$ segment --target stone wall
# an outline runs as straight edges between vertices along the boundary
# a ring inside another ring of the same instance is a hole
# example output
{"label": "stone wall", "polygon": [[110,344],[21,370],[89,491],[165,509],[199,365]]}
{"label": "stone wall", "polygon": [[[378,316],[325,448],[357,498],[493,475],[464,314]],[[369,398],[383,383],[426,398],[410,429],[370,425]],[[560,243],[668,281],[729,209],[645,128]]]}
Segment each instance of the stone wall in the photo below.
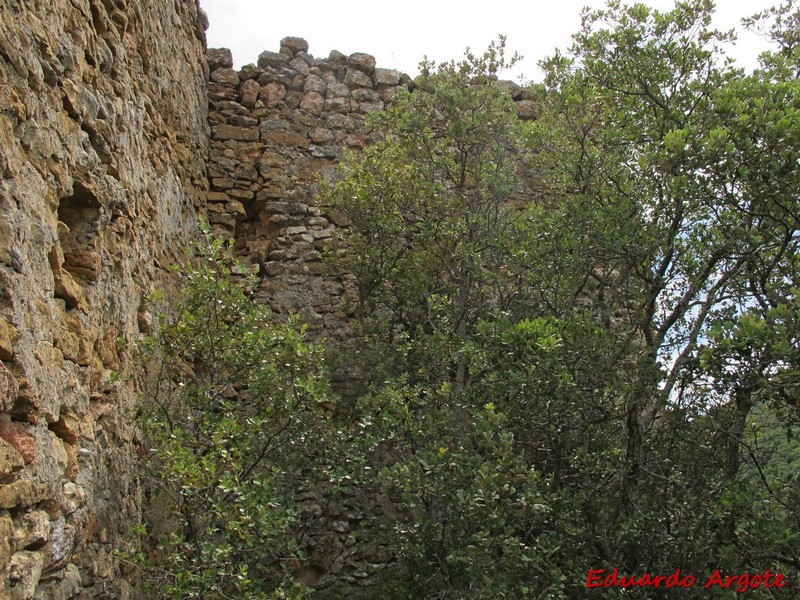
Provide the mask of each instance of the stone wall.
{"label": "stone wall", "polygon": [[163,278],[176,253],[196,232],[196,208],[205,202],[208,131],[206,107],[205,18],[194,0],[6,0],[0,4],[0,470],[0,598],[126,598],[132,594],[112,553],[130,524],[138,519],[140,504],[132,413],[137,396],[130,378],[131,346],[152,321],[143,297]]}
{"label": "stone wall", "polygon": [[[347,276],[327,276],[322,256],[335,237],[337,228],[349,225],[346,216],[318,203],[314,193],[321,180],[328,179],[344,151],[362,149],[372,141],[362,122],[365,114],[385,109],[399,85],[414,89],[412,78],[393,69],[377,68],[374,56],[359,52],[347,56],[333,49],[325,60],[311,56],[305,39],[284,37],[279,52],[264,51],[256,64],[234,71],[231,53],[226,49],[209,49],[209,121],[212,133],[209,160],[210,187],[208,215],[218,234],[235,239],[238,254],[257,267],[262,277],[261,296],[278,314],[297,313],[316,335],[339,341],[347,340],[346,304],[355,294],[353,283]],[[535,104],[527,92],[512,82],[503,82],[516,103],[518,116],[524,119],[535,117]]]}

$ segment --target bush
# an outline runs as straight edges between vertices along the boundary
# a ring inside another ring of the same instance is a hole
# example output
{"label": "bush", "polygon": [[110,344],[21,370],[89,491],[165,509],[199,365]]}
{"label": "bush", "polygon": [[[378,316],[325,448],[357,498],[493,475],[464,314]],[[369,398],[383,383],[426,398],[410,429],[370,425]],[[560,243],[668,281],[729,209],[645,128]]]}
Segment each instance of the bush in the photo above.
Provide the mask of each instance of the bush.
{"label": "bush", "polygon": [[188,259],[176,268],[185,285],[182,298],[165,312],[157,335],[142,343],[144,401],[141,422],[146,442],[148,474],[152,476],[153,514],[149,527],[150,545],[158,549],[145,569],[156,593],[169,598],[301,598],[305,592],[291,581],[290,571],[303,560],[294,532],[300,514],[292,495],[309,464],[325,467],[331,432],[321,415],[321,403],[330,397],[320,346],[305,342],[303,329],[294,319],[278,325],[266,307],[248,298],[246,282],[231,273],[240,271],[223,241],[204,238],[193,250],[196,260]]}

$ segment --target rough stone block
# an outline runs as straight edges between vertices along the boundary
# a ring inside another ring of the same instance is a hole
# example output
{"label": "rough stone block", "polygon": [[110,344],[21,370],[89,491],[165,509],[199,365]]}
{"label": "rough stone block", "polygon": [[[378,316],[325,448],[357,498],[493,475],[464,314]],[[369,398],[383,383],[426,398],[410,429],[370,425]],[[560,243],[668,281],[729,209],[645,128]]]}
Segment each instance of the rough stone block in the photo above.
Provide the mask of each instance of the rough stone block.
{"label": "rough stone block", "polygon": [[371,88],[373,84],[371,77],[362,71],[352,68],[348,68],[345,77],[345,84],[351,89],[362,87]]}
{"label": "rough stone block", "polygon": [[304,77],[310,76],[310,70],[308,65],[305,61],[300,58],[293,58],[289,63],[289,67],[297,72]]}
{"label": "rough stone block", "polygon": [[373,81],[375,85],[379,89],[392,86],[397,86],[400,82],[400,73],[395,69],[375,68],[373,75]]}
{"label": "rough stone block", "polygon": [[82,580],[80,573],[77,566],[73,564],[68,564],[63,570],[59,571],[55,574],[50,574],[46,575],[46,580],[41,581],[36,591],[35,600],[69,600],[77,598],[81,590]]}
{"label": "rough stone block", "polygon": [[358,52],[350,55],[347,60],[347,66],[350,68],[356,69],[367,75],[372,75],[375,69],[376,61],[374,56],[366,53]]}
{"label": "rough stone block", "polygon": [[350,96],[350,90],[344,83],[334,82],[327,85],[327,96],[329,99],[336,98],[346,98]]}
{"label": "rough stone block", "polygon": [[280,42],[280,47],[285,47],[292,51],[293,54],[297,54],[299,52],[307,52],[309,48],[308,42],[304,39],[300,37],[288,36],[283,38]]}
{"label": "rough stone block", "polygon": [[327,89],[327,84],[319,77],[315,75],[309,75],[305,80],[303,91],[307,94],[311,92],[315,92],[322,96],[325,96]]}
{"label": "rough stone block", "polygon": [[13,540],[17,549],[34,549],[42,546],[47,542],[51,529],[49,516],[46,512],[39,510],[35,510],[27,513],[15,521],[14,526]]}
{"label": "rough stone block", "polygon": [[311,141],[317,144],[325,144],[330,142],[334,140],[334,135],[332,131],[328,129],[322,128],[315,128],[310,131],[309,134]]}
{"label": "rough stone block", "polygon": [[6,320],[2,317],[0,317],[0,360],[11,360],[13,356],[13,349],[15,340],[17,336],[17,329],[12,325],[8,324]]}
{"label": "rough stone block", "polygon": [[208,202],[216,203],[217,202],[228,202],[230,198],[226,193],[220,192],[208,192],[207,197]]}
{"label": "rough stone block", "polygon": [[302,203],[284,202],[270,202],[266,205],[265,210],[270,213],[293,215],[305,215],[308,211],[308,206]]}
{"label": "rough stone block", "polygon": [[216,127],[214,131],[213,139],[218,140],[257,141],[259,136],[257,130],[224,124]]}
{"label": "rough stone block", "polygon": [[206,52],[206,58],[209,66],[209,70],[213,72],[218,69],[225,68],[232,68],[233,64],[233,58],[230,49],[224,48],[209,48]]}
{"label": "rough stone block", "polygon": [[41,553],[36,552],[22,551],[14,554],[11,558],[8,568],[8,579],[11,584],[10,589],[10,598],[13,600],[29,600],[33,599],[36,588],[39,582],[44,564],[44,558]]}
{"label": "rough stone block", "polygon": [[[0,514],[0,573],[6,566],[10,559],[14,549],[11,544],[13,535],[13,521],[8,513]],[[0,591],[2,591],[1,586]]]}
{"label": "rough stone block", "polygon": [[210,79],[211,82],[235,87],[239,85],[240,81],[238,73],[234,70],[230,68],[223,68],[215,71],[211,74]]}
{"label": "rough stone block", "polygon": [[347,98],[330,98],[325,101],[324,110],[326,112],[330,112],[344,114],[351,112],[350,100]]}
{"label": "rough stone block", "polygon": [[0,421],[0,437],[17,451],[21,455],[26,465],[33,462],[37,457],[35,437],[24,430],[22,426],[16,423],[8,421]]}
{"label": "rough stone block", "polygon": [[333,66],[341,65],[345,65],[348,59],[347,55],[344,54],[335,49],[330,51],[327,61],[330,65],[335,65]]}
{"label": "rough stone block", "polygon": [[19,470],[24,467],[25,463],[23,458],[15,448],[0,437],[0,478],[4,478],[14,472]]}
{"label": "rough stone block", "polygon": [[44,558],[44,567],[49,571],[62,567],[66,562],[74,546],[76,531],[75,527],[67,523],[63,516],[51,523],[51,529],[47,543],[41,550]]}
{"label": "rough stone block", "polygon": [[287,108],[291,109],[295,109],[299,106],[303,99],[303,93],[297,90],[289,90],[284,101]]}
{"label": "rough stone block", "polygon": [[76,415],[72,411],[62,412],[57,421],[48,426],[57,436],[68,444],[74,445],[78,440],[80,433],[80,421]]}
{"label": "rough stone block", "polygon": [[95,282],[99,278],[101,267],[101,259],[97,252],[86,250],[76,250],[64,253],[64,261],[63,268],[72,274]]}
{"label": "rough stone block", "polygon": [[310,92],[305,94],[300,104],[300,108],[306,110],[315,115],[320,115],[323,109],[325,102],[324,98],[318,92]]}
{"label": "rough stone block", "polygon": [[309,145],[309,139],[304,135],[297,132],[265,132],[261,134],[263,142],[280,146],[295,146],[300,148],[307,149]]}
{"label": "rough stone block", "polygon": [[257,64],[260,68],[265,69],[269,68],[278,69],[288,65],[290,59],[287,55],[268,51],[264,51],[259,55]]}
{"label": "rough stone block", "polygon": [[261,88],[261,86],[255,81],[251,79],[248,79],[242,83],[240,90],[241,104],[248,108],[254,108],[258,98]]}
{"label": "rough stone block", "polygon": [[17,380],[11,372],[0,362],[0,412],[5,413],[10,410],[19,393],[19,388]]}
{"label": "rough stone block", "polygon": [[380,94],[372,89],[364,88],[360,88],[352,91],[351,95],[352,99],[358,102],[376,102],[380,100]]}
{"label": "rough stone block", "polygon": [[7,509],[31,506],[48,499],[53,496],[46,485],[32,482],[28,480],[19,480],[8,484],[0,484],[0,509]]}

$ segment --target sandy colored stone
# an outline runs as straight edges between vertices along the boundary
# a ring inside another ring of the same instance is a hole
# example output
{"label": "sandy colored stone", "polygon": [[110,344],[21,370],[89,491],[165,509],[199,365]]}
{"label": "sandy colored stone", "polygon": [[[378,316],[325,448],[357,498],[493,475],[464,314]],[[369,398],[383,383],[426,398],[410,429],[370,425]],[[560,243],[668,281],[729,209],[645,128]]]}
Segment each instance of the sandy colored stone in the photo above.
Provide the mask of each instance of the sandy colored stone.
{"label": "sandy colored stone", "polygon": [[4,318],[0,316],[0,360],[11,360],[13,356],[13,347],[18,333],[15,327],[7,322]]}
{"label": "sandy colored stone", "polygon": [[61,439],[68,444],[74,445],[78,440],[80,433],[80,419],[70,410],[61,413],[57,421],[49,425],[49,428]]}
{"label": "sandy colored stone", "polygon": [[11,408],[19,393],[19,388],[17,380],[11,372],[0,361],[0,413],[8,412]]}
{"label": "sandy colored stone", "polygon": [[26,513],[14,521],[14,528],[13,539],[15,546],[18,550],[27,549],[34,549],[43,545],[47,542],[51,527],[49,515],[45,512],[40,510],[35,510]]}
{"label": "sandy colored stone", "polygon": [[44,564],[44,558],[41,553],[26,551],[16,553],[12,556],[8,566],[9,591],[11,600],[32,600],[41,575]]}
{"label": "sandy colored stone", "polygon": [[25,463],[23,458],[16,448],[0,437],[0,478],[4,478],[14,472],[19,470],[24,467]]}
{"label": "sandy colored stone", "polygon": [[7,509],[31,506],[50,498],[52,495],[46,485],[32,482],[29,480],[18,480],[8,484],[0,484],[0,509]]}
{"label": "sandy colored stone", "polygon": [[221,140],[254,141],[258,139],[258,131],[253,129],[224,124],[216,127],[212,139]]}
{"label": "sandy colored stone", "polygon": [[308,148],[309,144],[308,138],[303,134],[295,132],[264,132],[262,135],[262,141],[266,143],[273,144],[279,146],[293,146],[301,148]]}
{"label": "sandy colored stone", "polygon": [[13,528],[13,522],[10,516],[7,512],[0,514],[0,573],[8,563],[10,559],[14,549],[12,546]]}
{"label": "sandy colored stone", "polygon": [[[7,361],[0,370],[0,416],[5,422],[0,444],[0,561],[9,561],[11,530],[3,530],[3,509],[10,509],[18,520],[28,507],[46,510],[54,521],[69,507],[59,490],[65,477],[74,477],[86,490],[81,505],[110,524],[106,544],[76,542],[70,531],[81,531],[85,513],[79,509],[66,517],[59,547],[51,555],[59,561],[53,580],[75,558],[91,573],[84,589],[74,566],[70,583],[56,591],[40,593],[41,599],[110,597],[125,598],[117,571],[92,572],[97,555],[117,546],[138,510],[141,486],[133,451],[131,414],[140,397],[128,371],[112,382],[107,372],[132,368],[133,343],[140,338],[137,316],[144,297],[159,287],[172,294],[170,267],[197,235],[197,214],[203,207],[208,184],[206,163],[211,144],[229,145],[240,140],[213,140],[207,118],[209,95],[238,106],[229,116],[239,120],[225,125],[251,127],[249,108],[238,104],[239,75],[226,70],[234,65],[229,50],[204,52],[204,19],[195,2],[49,2],[16,2],[11,10],[0,11],[0,228],[0,297],[0,361]],[[70,416],[92,412],[95,393],[109,397],[98,426],[100,443],[88,445],[97,454],[89,459],[77,454],[79,432]],[[22,555],[16,559],[15,582],[8,581],[8,569],[0,578],[0,598],[38,594],[23,584],[22,569],[31,562]],[[43,535],[41,528],[20,539],[37,547]],[[228,172],[239,177],[236,164]]]}
{"label": "sandy colored stone", "polygon": [[95,252],[87,250],[76,250],[64,253],[64,261],[63,268],[72,274],[93,281],[97,280],[99,276],[101,267],[100,256]]}

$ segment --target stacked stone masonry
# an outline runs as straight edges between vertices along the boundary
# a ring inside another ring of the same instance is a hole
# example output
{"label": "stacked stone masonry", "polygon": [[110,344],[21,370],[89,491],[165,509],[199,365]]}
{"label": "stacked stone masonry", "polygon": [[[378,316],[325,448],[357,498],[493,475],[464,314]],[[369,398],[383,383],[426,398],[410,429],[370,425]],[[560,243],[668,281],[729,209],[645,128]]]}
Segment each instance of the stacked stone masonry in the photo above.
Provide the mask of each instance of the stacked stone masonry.
{"label": "stacked stone masonry", "polygon": [[132,347],[153,321],[145,296],[163,281],[177,251],[196,235],[196,209],[205,203],[208,140],[204,16],[194,0],[6,0],[0,3],[0,599],[128,598],[135,594],[126,579],[133,574],[114,555],[130,525],[139,519],[141,503],[133,412],[139,397],[130,378]]}
{"label": "stacked stone masonry", "polygon": [[[399,86],[415,88],[411,77],[396,70],[376,67],[375,57],[359,52],[347,56],[333,49],[325,60],[308,54],[308,43],[299,37],[283,38],[279,52],[264,51],[256,62],[234,71],[232,55],[228,49],[209,49],[207,54],[210,71],[209,92],[209,121],[212,133],[209,158],[210,189],[207,208],[209,220],[219,235],[234,239],[238,254],[261,275],[260,297],[278,314],[297,313],[316,335],[340,342],[348,340],[347,305],[356,298],[352,280],[345,275],[329,275],[323,255],[336,240],[337,229],[348,225],[347,216],[317,202],[315,189],[330,179],[336,164],[347,150],[358,151],[374,140],[363,124],[364,114],[385,109]],[[509,81],[503,83],[515,101],[518,115],[525,120],[536,117],[535,103],[526,90]]]}

